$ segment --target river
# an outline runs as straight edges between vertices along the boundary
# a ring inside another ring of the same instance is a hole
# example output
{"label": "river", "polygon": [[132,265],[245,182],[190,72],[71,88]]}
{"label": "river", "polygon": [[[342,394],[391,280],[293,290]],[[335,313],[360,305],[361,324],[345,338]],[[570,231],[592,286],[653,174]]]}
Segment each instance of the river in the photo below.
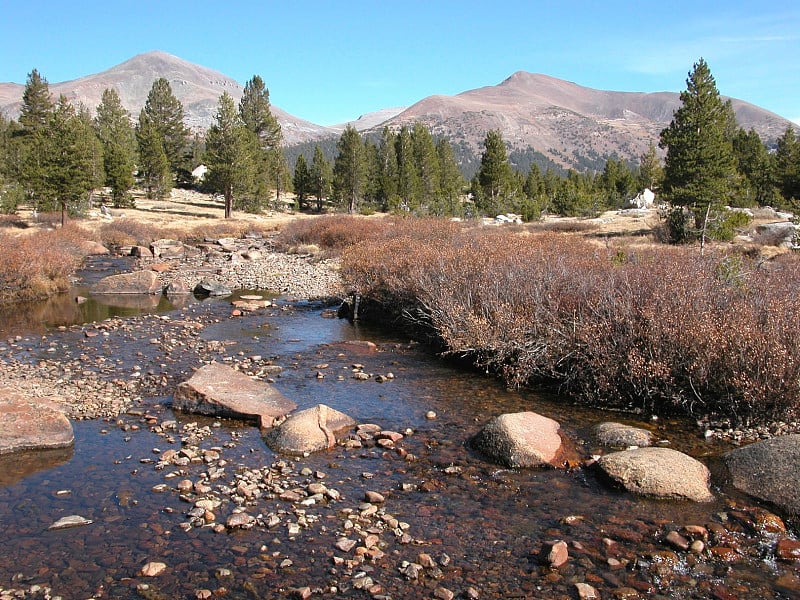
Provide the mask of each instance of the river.
{"label": "river", "polygon": [[[73,297],[86,291],[78,287],[47,314],[43,305],[20,307],[0,325],[6,343],[3,356],[23,355],[33,362],[53,345],[85,354],[104,352],[120,372],[149,371],[169,382],[160,394],[149,394],[119,418],[74,421],[75,443],[71,450],[15,455],[0,460],[0,588],[26,590],[30,597],[60,596],[64,598],[279,598],[283,597],[390,598],[472,597],[489,598],[578,598],[580,583],[591,585],[601,598],[791,598],[798,592],[796,567],[773,559],[774,535],[750,530],[746,516],[764,510],[728,487],[718,456],[728,448],[720,442],[707,442],[693,422],[679,419],[648,420],[576,406],[569,398],[530,391],[510,391],[494,380],[433,356],[420,344],[392,333],[330,317],[330,307],[277,300],[279,307],[233,317],[228,301],[190,302],[179,308],[161,299],[149,306],[108,307],[93,300],[78,305]],[[590,467],[565,470],[508,470],[489,463],[469,448],[468,440],[494,415],[530,409],[560,421],[565,436],[587,457],[604,451],[592,442],[592,426],[607,420],[621,421],[650,429],[661,443],[706,461],[712,471],[716,501],[706,504],[648,500],[608,487]],[[373,441],[298,458],[275,456],[252,424],[172,413],[170,396],[174,383],[195,367],[188,342],[174,339],[174,351],[157,353],[142,313],[156,312],[172,323],[203,322],[192,342],[214,346],[216,360],[246,369],[266,369],[276,388],[304,409],[321,402],[368,423],[405,435],[396,445],[379,446]],[[697,524],[730,538],[726,543],[737,551],[726,559],[676,550],[663,541],[668,530]],[[306,502],[261,491],[242,505],[260,519],[249,529],[218,527],[234,510],[237,485],[256,474],[270,485],[299,493]],[[194,496],[176,490],[180,481],[204,482],[218,503],[216,520],[192,516]],[[570,560],[557,571],[540,563],[539,554],[548,540],[567,541]],[[165,451],[198,448],[201,454],[177,466],[158,462]],[[101,347],[82,333],[87,324],[113,320]],[[78,514],[92,523],[61,530],[48,530],[56,520]],[[153,578],[140,574],[146,563],[164,563],[166,570]],[[379,492],[385,499],[374,512],[364,500],[366,492]],[[317,482],[338,493],[320,498],[306,491]],[[364,553],[336,545],[349,538],[364,545]],[[373,375],[366,382],[353,378],[353,369]]]}

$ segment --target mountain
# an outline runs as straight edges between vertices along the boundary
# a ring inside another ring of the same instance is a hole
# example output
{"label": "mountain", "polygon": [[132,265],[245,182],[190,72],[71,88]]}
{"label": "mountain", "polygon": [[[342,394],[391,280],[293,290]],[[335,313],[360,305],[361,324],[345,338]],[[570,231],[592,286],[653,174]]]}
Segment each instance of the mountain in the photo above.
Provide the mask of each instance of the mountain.
{"label": "mountain", "polygon": [[[606,158],[612,156],[637,161],[652,141],[657,143],[660,131],[669,125],[674,112],[680,105],[679,94],[667,92],[651,93],[620,92],[596,90],[544,75],[519,71],[498,85],[467,91],[454,96],[430,95],[381,125],[395,128],[421,121],[436,135],[447,136],[455,147],[479,157],[486,132],[492,129],[500,130],[510,149],[524,154],[530,147],[556,165],[581,170],[587,168],[602,169]],[[740,100],[731,99],[739,125],[748,130],[753,127],[765,141],[775,141],[792,122],[775,114]]]}
{"label": "mountain", "polygon": [[[636,161],[669,123],[680,104],[679,94],[670,92],[646,93],[605,91],[585,87],[545,75],[519,71],[499,84],[463,92],[454,96],[430,96],[409,107],[378,110],[349,123],[366,134],[375,137],[385,125],[395,129],[421,121],[436,135],[448,137],[465,174],[470,175],[476,170],[486,131],[498,128],[509,146],[511,162],[519,168],[527,169],[531,162],[556,168],[602,169],[608,156]],[[156,78],[163,77],[169,81],[174,94],[183,103],[187,125],[198,131],[204,130],[213,122],[219,97],[225,90],[238,102],[244,89],[241,84],[223,74],[160,51],[153,51],[138,55],[119,65],[97,74],[49,86],[54,98],[63,93],[72,101],[94,108],[100,103],[103,90],[109,87],[116,88],[126,109],[136,119]],[[330,153],[335,147],[335,140],[347,124],[325,127],[298,118],[272,104],[272,110],[282,127],[287,146],[304,153],[313,152],[313,143],[323,140]],[[741,100],[731,99],[740,127],[755,129],[766,142],[773,142],[793,123],[775,114]],[[0,110],[14,118],[18,115],[24,85],[3,82],[0,86]]]}
{"label": "mountain", "polygon": [[[116,88],[123,105],[135,120],[144,105],[153,82],[160,77],[166,78],[170,83],[173,93],[183,104],[186,124],[194,130],[206,130],[214,121],[219,97],[226,91],[239,103],[243,90],[242,85],[221,73],[189,62],[164,52],[154,51],[138,55],[118,65],[100,73],[61,83],[50,83],[49,87],[54,99],[63,94],[73,103],[80,102],[93,109],[100,103],[103,91],[107,88]],[[326,128],[293,116],[275,105],[271,105],[271,110],[281,124],[287,145],[316,139],[336,134]],[[0,86],[0,109],[13,118],[18,116],[24,85],[3,82]]]}

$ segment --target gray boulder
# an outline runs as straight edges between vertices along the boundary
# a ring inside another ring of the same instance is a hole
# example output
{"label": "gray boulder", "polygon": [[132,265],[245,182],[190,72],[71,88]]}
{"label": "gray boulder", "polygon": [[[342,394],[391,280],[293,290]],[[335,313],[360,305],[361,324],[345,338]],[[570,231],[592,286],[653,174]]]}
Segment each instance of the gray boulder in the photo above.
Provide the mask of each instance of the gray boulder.
{"label": "gray boulder", "polygon": [[713,500],[709,485],[710,472],[704,464],[691,457],[675,450],[664,448],[638,448],[619,452],[611,453],[600,458],[597,463],[603,473],[630,492],[653,497],[704,502]]}
{"label": "gray boulder", "polygon": [[730,451],[723,457],[731,476],[731,481],[735,488],[757,498],[769,502],[789,514],[795,516],[800,514],[800,476],[796,467],[800,461],[800,434],[793,434],[773,438],[755,443]]}
{"label": "gray boulder", "polygon": [[272,427],[276,419],[282,418],[296,408],[296,404],[266,383],[255,380],[229,367],[216,363],[212,363],[197,370],[190,379],[179,384],[173,396],[173,408],[182,411],[206,415],[247,420],[253,420],[262,428]]}
{"label": "gray boulder", "polygon": [[652,445],[652,436],[651,432],[645,429],[631,426],[616,422],[605,422],[597,425],[594,429],[594,433],[599,443],[605,446],[620,448],[624,448],[632,446],[645,447]]}
{"label": "gray boulder", "polygon": [[494,462],[513,468],[525,467],[560,466],[558,459],[562,449],[562,440],[559,432],[560,426],[558,422],[533,412],[521,412],[500,415],[492,420],[471,440],[472,446]]}
{"label": "gray boulder", "polygon": [[52,449],[70,447],[74,441],[74,434],[70,421],[55,403],[39,398],[26,398],[16,391],[0,387],[0,455],[25,450]]}
{"label": "gray boulder", "polygon": [[232,295],[232,291],[221,283],[207,280],[203,280],[197,284],[194,289],[194,293],[203,296],[213,296],[215,297]]}
{"label": "gray boulder", "polygon": [[337,442],[337,435],[352,428],[355,424],[354,420],[347,415],[323,404],[319,404],[311,408],[303,410],[291,416],[279,426],[267,433],[266,442],[275,452],[297,455],[325,450],[334,447]]}
{"label": "gray boulder", "polygon": [[124,273],[105,277],[93,285],[90,289],[91,294],[95,295],[112,294],[161,294],[161,286],[157,274],[150,270],[141,270],[128,273]]}

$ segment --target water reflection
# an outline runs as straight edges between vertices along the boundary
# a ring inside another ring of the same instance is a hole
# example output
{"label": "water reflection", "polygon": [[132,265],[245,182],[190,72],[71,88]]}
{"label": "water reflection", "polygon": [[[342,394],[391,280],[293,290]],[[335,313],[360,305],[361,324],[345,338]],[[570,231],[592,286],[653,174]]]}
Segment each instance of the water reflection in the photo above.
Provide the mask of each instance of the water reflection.
{"label": "water reflection", "polygon": [[17,452],[0,456],[0,487],[9,486],[38,472],[47,470],[65,464],[73,458],[73,447],[65,448],[51,449],[36,451]]}

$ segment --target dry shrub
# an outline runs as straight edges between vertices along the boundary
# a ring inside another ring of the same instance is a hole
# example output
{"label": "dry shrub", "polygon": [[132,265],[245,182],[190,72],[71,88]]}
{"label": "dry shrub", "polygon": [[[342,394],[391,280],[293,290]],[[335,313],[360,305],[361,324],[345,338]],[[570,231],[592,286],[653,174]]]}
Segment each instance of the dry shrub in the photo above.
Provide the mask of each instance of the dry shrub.
{"label": "dry shrub", "polygon": [[331,215],[308,219],[298,219],[290,223],[282,229],[276,240],[277,248],[285,251],[292,247],[315,245],[332,254],[337,254],[343,249],[360,241],[370,239],[377,239],[383,236],[387,225],[387,220],[347,215]]}
{"label": "dry shrub", "polygon": [[28,227],[27,223],[17,214],[0,214],[0,228],[5,229],[24,229]]}
{"label": "dry shrub", "polygon": [[594,224],[573,219],[557,219],[528,224],[528,230],[536,232],[571,233],[584,233],[596,230],[596,225]]}
{"label": "dry shrub", "polygon": [[633,254],[601,248],[578,238],[550,233],[523,236],[495,230],[471,229],[433,239],[409,235],[359,244],[344,252],[342,270],[346,283],[380,306],[382,316],[393,315],[426,329],[444,344],[447,353],[468,357],[478,366],[497,373],[513,386],[542,381],[558,383],[562,390],[588,402],[632,410],[659,412],[716,413],[740,422],[788,417],[800,408],[800,334],[795,325],[800,317],[800,303],[794,293],[800,283],[796,258],[788,256],[765,271],[741,255],[701,256],[687,248],[642,249]]}
{"label": "dry shrub", "polygon": [[133,245],[148,246],[154,240],[164,236],[159,233],[162,229],[157,227],[132,220],[121,219],[115,221],[103,224],[98,231],[98,235],[103,243],[112,247],[129,246]]}
{"label": "dry shrub", "polygon": [[27,235],[18,236],[0,233],[0,243],[3,248],[3,257],[0,263],[0,303],[40,298],[68,289],[69,285],[68,276],[80,265],[83,255],[79,244],[88,238],[86,232],[77,227],[67,227],[63,229],[38,231]]}

